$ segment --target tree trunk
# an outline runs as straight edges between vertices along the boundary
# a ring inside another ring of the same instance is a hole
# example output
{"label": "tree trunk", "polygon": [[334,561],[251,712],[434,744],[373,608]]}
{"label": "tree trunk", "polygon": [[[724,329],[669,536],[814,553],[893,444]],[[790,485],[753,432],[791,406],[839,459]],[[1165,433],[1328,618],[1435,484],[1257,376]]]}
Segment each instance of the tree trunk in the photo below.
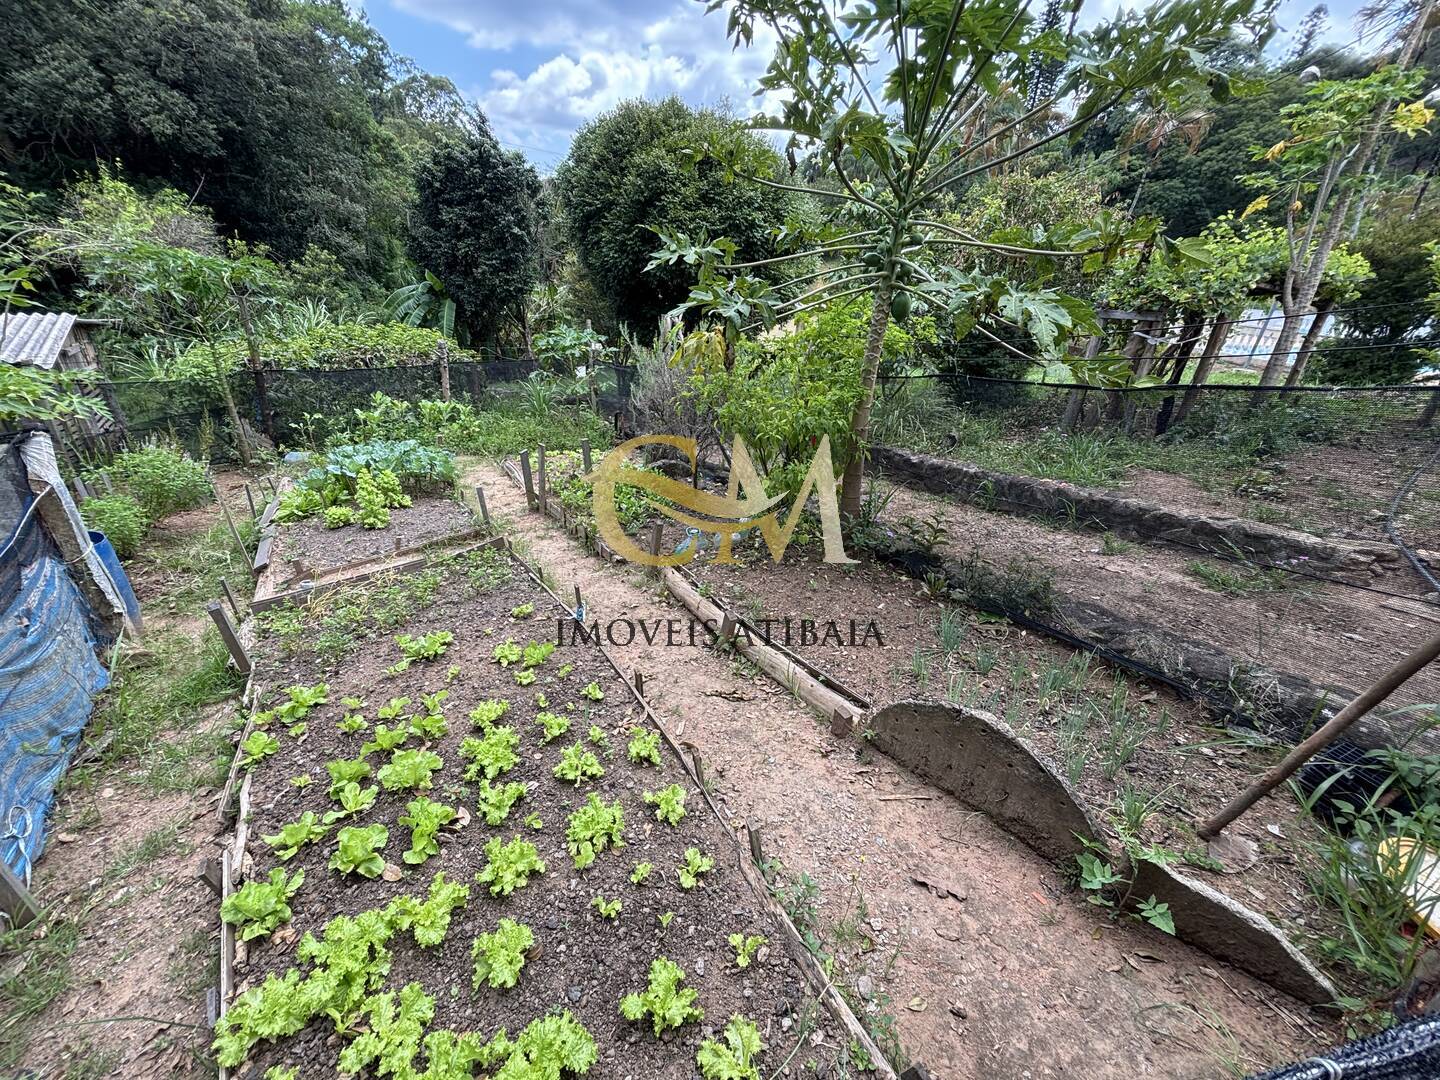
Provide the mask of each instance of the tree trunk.
{"label": "tree trunk", "polygon": [[842,519],[853,522],[861,511],[865,455],[876,379],[883,349],[884,334],[889,324],[892,286],[888,280],[882,280],[875,290],[871,317],[864,355],[861,392],[851,424],[852,450],[843,475],[840,507]]}
{"label": "tree trunk", "polygon": [[442,402],[451,402],[450,370],[449,365],[448,344],[443,336],[437,347],[437,359]]}
{"label": "tree trunk", "polygon": [[[1131,361],[1132,373],[1141,374],[1139,367],[1150,346],[1149,336],[1152,328],[1164,324],[1148,321],[1139,321],[1127,339],[1122,351],[1122,357]],[[1125,416],[1127,395],[1119,390],[1108,391],[1108,401],[1105,413],[1105,421],[1113,423],[1119,421]]]}
{"label": "tree trunk", "polygon": [[1322,336],[1335,304],[1334,299],[1326,299],[1316,305],[1316,312],[1301,344],[1299,352],[1287,376],[1285,384],[1287,388],[1298,386],[1302,380],[1308,360],[1316,345]]}
{"label": "tree trunk", "polygon": [[[1394,103],[1388,102],[1378,109],[1362,133],[1353,151],[1337,150],[1330,166],[1317,194],[1309,225],[1288,269],[1282,295],[1282,304],[1286,317],[1285,325],[1261,377],[1260,385],[1266,387],[1280,385],[1286,357],[1292,350],[1299,335],[1299,319],[1311,308],[1329,256],[1344,228],[1352,201],[1357,193],[1363,202],[1365,193],[1358,180],[1368,171],[1380,139],[1384,120]],[[1435,0],[1425,0],[1395,65],[1401,71],[1409,68],[1425,35],[1425,27]],[[1318,238],[1312,247],[1309,238],[1325,209],[1333,185],[1345,181],[1346,175],[1356,178],[1357,187],[1338,194]]]}
{"label": "tree trunk", "polygon": [[[1083,388],[1075,388],[1070,390],[1067,396],[1067,405],[1061,421],[1061,429],[1068,433],[1073,432],[1083,410],[1087,391]],[[1092,360],[1097,356],[1104,342],[1103,334],[1096,334],[1091,336],[1087,343],[1083,360]]]}
{"label": "tree trunk", "polygon": [[1174,417],[1173,422],[1177,424],[1183,422],[1192,409],[1204,386],[1229,334],[1233,320],[1230,316],[1222,314],[1216,318],[1197,365],[1190,385],[1182,398]]}
{"label": "tree trunk", "polygon": [[533,348],[533,341],[529,322],[527,305],[522,302],[519,306],[520,321],[522,332],[525,359],[533,363],[535,359]]}
{"label": "tree trunk", "polygon": [[[249,367],[254,374],[257,393],[257,402],[265,433],[272,443],[278,446],[274,425],[273,413],[270,406],[267,382],[262,372],[263,362],[251,317],[248,299],[243,292],[234,292],[242,331],[246,342]],[[243,433],[239,436],[244,441]],[[246,465],[250,464],[247,456]]]}
{"label": "tree trunk", "polygon": [[[1172,388],[1178,386],[1190,357],[1194,353],[1198,337],[1204,325],[1204,315],[1193,311],[1186,314],[1181,333],[1181,339],[1174,348],[1172,362],[1167,381]],[[1155,433],[1160,436],[1168,429],[1175,405],[1175,397],[1172,391],[1164,400],[1157,416]]]}

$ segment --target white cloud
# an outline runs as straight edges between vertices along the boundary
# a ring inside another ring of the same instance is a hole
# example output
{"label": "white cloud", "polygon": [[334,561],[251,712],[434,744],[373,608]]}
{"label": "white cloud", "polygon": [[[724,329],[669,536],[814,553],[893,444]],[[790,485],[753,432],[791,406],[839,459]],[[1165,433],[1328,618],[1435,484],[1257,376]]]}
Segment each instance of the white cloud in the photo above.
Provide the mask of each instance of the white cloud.
{"label": "white cloud", "polygon": [[403,10],[443,23],[463,35],[473,47],[531,59],[529,64],[512,63],[488,72],[488,79],[465,88],[482,107],[503,142],[562,156],[575,129],[623,100],[677,95],[690,104],[714,106],[727,101],[743,116],[753,109],[752,91],[772,52],[772,39],[758,28],[752,48],[732,50],[723,14],[708,15],[695,0],[535,0],[531,3],[485,3],[480,0],[393,0]]}

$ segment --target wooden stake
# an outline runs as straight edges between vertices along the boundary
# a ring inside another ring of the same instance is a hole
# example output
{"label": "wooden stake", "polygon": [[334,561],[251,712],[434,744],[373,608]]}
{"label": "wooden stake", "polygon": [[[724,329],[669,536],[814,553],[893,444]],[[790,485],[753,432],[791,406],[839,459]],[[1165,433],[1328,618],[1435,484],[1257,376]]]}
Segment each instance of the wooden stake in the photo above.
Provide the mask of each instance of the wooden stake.
{"label": "wooden stake", "polygon": [[251,563],[251,558],[228,507],[224,502],[220,500],[220,505],[233,539],[245,563]]}
{"label": "wooden stake", "polygon": [[588,475],[592,470],[592,454],[590,442],[588,438],[582,438],[580,446],[581,450],[583,471]]}
{"label": "wooden stake", "polygon": [[[649,548],[650,555],[659,559],[663,537],[663,528],[660,522],[654,522],[651,527],[651,532]],[[662,570],[658,565],[652,568],[652,572],[659,574]]]}
{"label": "wooden stake", "polygon": [[528,508],[533,510],[537,506],[534,485],[532,477],[529,451],[522,451],[520,455],[520,464]]}
{"label": "wooden stake", "polygon": [[762,839],[760,830],[747,823],[746,828],[747,837],[752,860],[757,867],[763,868],[764,862],[762,847]]}
{"label": "wooden stake", "polygon": [[0,860],[0,908],[9,918],[12,927],[21,927],[41,917],[41,908],[22,880],[13,872],[4,860]]}
{"label": "wooden stake", "polygon": [[207,604],[207,611],[215,623],[240,675],[249,675],[253,666],[250,658],[239,638],[233,623],[220,602],[212,601]]}
{"label": "wooden stake", "polygon": [[91,497],[91,493],[81,478],[77,475],[73,481],[73,486],[75,493],[77,503],[82,503]]}
{"label": "wooden stake", "polygon": [[635,689],[638,695],[643,697],[644,689],[644,676],[642,672],[637,669],[633,671],[633,680]]}
{"label": "wooden stake", "polygon": [[231,609],[237,619],[243,619],[243,613],[235,597],[227,578],[222,576],[221,581],[222,589]]}
{"label": "wooden stake", "polygon": [[548,514],[548,499],[546,469],[546,449],[543,443],[537,447],[537,475],[536,479],[539,507],[542,515]]}
{"label": "wooden stake", "polygon": [[736,629],[736,621],[733,615],[728,611],[723,613],[720,627],[718,637],[720,641],[725,642],[730,641],[734,637]]}
{"label": "wooden stake", "polygon": [[1425,642],[1395,665],[1370,687],[1346,706],[1343,710],[1296,747],[1278,764],[1196,831],[1202,839],[1212,839],[1259,800],[1291,776],[1308,760],[1390,695],[1440,654],[1440,635],[1436,635]]}
{"label": "wooden stake", "polygon": [[114,494],[114,488],[111,479],[107,473],[100,473],[100,481],[104,486],[107,494]]}
{"label": "wooden stake", "polygon": [[258,513],[256,504],[250,484],[247,482],[244,487],[248,505],[252,516],[252,520],[258,519]]}
{"label": "wooden stake", "polygon": [[580,587],[577,582],[573,587],[575,609],[578,610],[583,607],[583,601]]}
{"label": "wooden stake", "polygon": [[699,750],[692,747],[691,752],[694,771],[697,781],[701,789],[705,790],[706,784],[703,764]]}
{"label": "wooden stake", "polygon": [[487,505],[484,491],[482,486],[477,485],[475,490],[483,522],[487,527],[491,525],[491,521]]}

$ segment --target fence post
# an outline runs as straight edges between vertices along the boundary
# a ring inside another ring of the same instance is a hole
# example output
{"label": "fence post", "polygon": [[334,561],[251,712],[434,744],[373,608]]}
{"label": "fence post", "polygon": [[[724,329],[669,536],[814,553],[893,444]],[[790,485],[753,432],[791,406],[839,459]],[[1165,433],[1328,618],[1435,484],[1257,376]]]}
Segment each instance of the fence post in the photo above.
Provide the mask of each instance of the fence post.
{"label": "fence post", "polygon": [[443,335],[437,347],[438,355],[438,361],[441,395],[443,402],[451,402],[450,374],[448,351],[448,343]]}
{"label": "fence post", "polygon": [[542,515],[547,515],[548,509],[546,466],[546,449],[543,443],[537,447],[537,469],[536,484],[539,509]]}
{"label": "fence post", "polygon": [[581,448],[582,462],[584,473],[588,475],[592,470],[591,444],[588,437],[582,439],[580,444]]}
{"label": "fence post", "polygon": [[276,437],[274,417],[269,398],[267,369],[262,367],[256,369],[254,373],[257,395],[257,401],[260,411],[262,424],[266,435],[273,445],[279,445]]}
{"label": "fence post", "polygon": [[527,504],[527,509],[533,510],[536,505],[535,492],[532,475],[529,451],[521,451],[519,459]]}
{"label": "fence post", "polygon": [[207,610],[218,629],[222,639],[236,666],[238,672],[242,675],[248,675],[252,669],[252,662],[241,641],[232,622],[219,601],[212,601],[207,604]]}

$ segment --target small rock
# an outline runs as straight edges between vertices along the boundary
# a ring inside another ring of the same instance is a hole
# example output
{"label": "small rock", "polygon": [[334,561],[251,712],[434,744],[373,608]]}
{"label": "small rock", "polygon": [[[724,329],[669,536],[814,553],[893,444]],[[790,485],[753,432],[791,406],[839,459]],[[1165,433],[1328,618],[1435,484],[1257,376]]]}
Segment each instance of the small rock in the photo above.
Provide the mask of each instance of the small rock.
{"label": "small rock", "polygon": [[705,961],[703,957],[698,957],[695,962],[695,971],[697,976],[703,976],[705,973]]}
{"label": "small rock", "polygon": [[861,996],[867,1000],[873,998],[874,994],[874,986],[872,978],[867,974],[859,977],[856,984],[857,991]]}
{"label": "small rock", "polygon": [[566,993],[569,1001],[573,1003],[577,1003],[581,1000],[583,993],[582,987],[578,985],[572,985],[567,987]]}

